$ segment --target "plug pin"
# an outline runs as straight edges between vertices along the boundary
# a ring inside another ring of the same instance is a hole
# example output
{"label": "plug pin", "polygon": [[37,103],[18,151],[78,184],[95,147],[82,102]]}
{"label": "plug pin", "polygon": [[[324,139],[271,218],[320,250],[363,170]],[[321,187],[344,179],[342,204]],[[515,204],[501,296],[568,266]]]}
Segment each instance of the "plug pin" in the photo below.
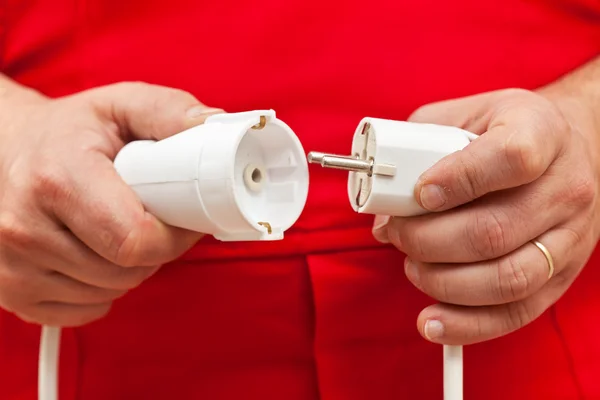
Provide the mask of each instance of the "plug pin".
{"label": "plug pin", "polygon": [[361,172],[371,174],[373,165],[372,162],[362,160],[350,157],[316,152],[310,152],[307,158],[309,163],[319,164],[325,168],[330,168],[356,172]]}

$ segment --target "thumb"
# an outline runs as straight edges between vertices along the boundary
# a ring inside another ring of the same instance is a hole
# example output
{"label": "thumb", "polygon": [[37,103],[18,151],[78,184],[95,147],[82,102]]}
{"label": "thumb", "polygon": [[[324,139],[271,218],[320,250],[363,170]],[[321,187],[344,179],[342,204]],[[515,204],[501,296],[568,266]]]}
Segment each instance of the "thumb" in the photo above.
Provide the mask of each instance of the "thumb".
{"label": "thumb", "polygon": [[470,96],[457,99],[448,100],[432,103],[422,106],[412,113],[408,119],[409,122],[426,123],[458,127],[479,135],[486,131],[493,116],[491,110],[493,110],[492,104],[495,104],[502,93],[499,91]]}
{"label": "thumb", "polygon": [[91,90],[89,94],[93,103],[101,115],[117,123],[120,129],[121,137],[124,141],[147,139],[160,140],[202,123],[211,115],[224,112],[222,109],[212,108],[201,103],[191,94],[182,90],[143,83],[120,83]]}

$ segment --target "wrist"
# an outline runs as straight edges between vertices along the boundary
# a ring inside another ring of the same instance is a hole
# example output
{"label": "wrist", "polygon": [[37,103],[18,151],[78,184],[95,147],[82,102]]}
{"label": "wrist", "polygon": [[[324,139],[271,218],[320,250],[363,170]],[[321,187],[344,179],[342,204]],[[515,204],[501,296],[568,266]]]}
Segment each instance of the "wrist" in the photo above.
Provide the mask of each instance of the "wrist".
{"label": "wrist", "polygon": [[537,92],[552,102],[559,110],[574,132],[581,135],[588,144],[590,151],[593,152],[593,156],[598,174],[600,177],[600,115],[594,111],[598,106],[594,96],[590,94],[570,88],[568,83],[560,82],[550,86],[541,89]]}
{"label": "wrist", "polygon": [[[572,131],[583,138],[585,142],[595,174],[597,193],[600,193],[600,113],[595,111],[600,108],[600,83],[595,79],[587,81],[585,85],[580,81],[572,82],[566,81],[561,81],[537,91],[543,96],[550,100],[560,111],[570,126]],[[596,222],[594,226],[595,230],[594,236],[600,240],[600,210],[596,208],[594,213]]]}

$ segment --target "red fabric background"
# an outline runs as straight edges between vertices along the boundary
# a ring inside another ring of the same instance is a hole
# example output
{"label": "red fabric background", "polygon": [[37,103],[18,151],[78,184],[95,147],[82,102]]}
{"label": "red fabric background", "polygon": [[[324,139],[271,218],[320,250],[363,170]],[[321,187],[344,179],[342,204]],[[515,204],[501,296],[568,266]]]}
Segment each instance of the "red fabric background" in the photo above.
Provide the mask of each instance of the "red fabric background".
{"label": "red fabric background", "polygon": [[[0,67],[4,73],[53,97],[122,80],[140,80],[187,89],[204,102],[233,111],[272,107],[299,135],[306,149],[346,153],[356,124],[364,116],[402,119],[427,102],[507,87],[534,88],[552,81],[600,53],[600,5],[597,0],[496,0],[422,1],[199,0],[4,0],[0,2]],[[417,313],[431,301],[416,291],[403,277],[402,254],[376,244],[370,236],[371,218],[353,214],[347,202],[344,174],[312,169],[310,195],[305,212],[285,241],[279,243],[221,244],[208,239],[119,302],[105,320],[64,332],[61,371],[61,399],[287,399],[292,400],[441,399],[441,348],[421,340],[414,326]],[[597,340],[600,272],[600,254],[596,254],[582,275],[560,302],[529,327],[502,339],[466,348],[466,396],[470,399],[600,399],[600,345]],[[0,311],[0,399],[35,399],[36,363],[39,329]]]}

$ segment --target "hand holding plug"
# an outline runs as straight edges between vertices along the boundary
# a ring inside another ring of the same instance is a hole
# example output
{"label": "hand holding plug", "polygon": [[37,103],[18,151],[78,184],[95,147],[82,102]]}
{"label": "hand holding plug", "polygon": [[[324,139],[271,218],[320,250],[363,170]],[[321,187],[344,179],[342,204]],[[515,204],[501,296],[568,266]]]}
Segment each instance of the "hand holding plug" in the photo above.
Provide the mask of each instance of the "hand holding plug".
{"label": "hand holding plug", "polygon": [[596,191],[599,182],[596,132],[587,118],[575,118],[571,108],[535,93],[522,90],[504,90],[495,92],[428,105],[416,111],[409,121],[460,127],[481,136],[466,147],[443,158],[420,176],[414,186],[414,200],[431,214],[410,217],[376,217],[374,236],[384,242],[389,242],[407,255],[405,266],[407,277],[417,288],[440,302],[423,310],[418,319],[419,332],[430,341],[446,344],[469,344],[502,336],[522,327],[534,320],[557,300],[568,288],[579,273],[598,241],[599,207]]}
{"label": "hand holding plug", "polygon": [[188,93],[174,89],[138,83],[124,83],[94,89],[60,99],[50,99],[6,81],[7,90],[0,97],[11,112],[3,112],[1,117],[0,182],[0,306],[27,321],[51,325],[76,326],[98,319],[107,313],[113,301],[141,283],[155,272],[160,264],[173,260],[187,250],[201,238],[202,234],[166,225],[146,210],[136,194],[119,176],[113,165],[113,159],[127,142],[137,139],[162,139],[202,122],[209,116],[223,111],[208,108]]}

